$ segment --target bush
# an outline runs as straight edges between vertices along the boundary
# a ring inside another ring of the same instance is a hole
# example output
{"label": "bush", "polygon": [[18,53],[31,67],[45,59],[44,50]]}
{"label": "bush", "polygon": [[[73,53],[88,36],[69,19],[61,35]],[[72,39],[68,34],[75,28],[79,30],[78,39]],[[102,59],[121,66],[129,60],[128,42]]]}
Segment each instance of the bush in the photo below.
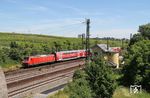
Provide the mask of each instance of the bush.
{"label": "bush", "polygon": [[87,75],[86,75],[85,71],[79,69],[77,70],[76,70],[73,76],[73,80],[80,79],[82,78],[85,79]]}
{"label": "bush", "polygon": [[144,38],[147,39],[147,38],[150,39],[150,23],[147,24],[139,26],[139,31]]}
{"label": "bush", "polygon": [[74,80],[74,82],[72,82],[69,86],[69,98],[92,98],[91,91],[91,90],[88,83],[85,79],[81,78],[79,79]]}
{"label": "bush", "polygon": [[73,81],[68,87],[70,94],[70,98],[111,98],[115,89],[115,82],[112,76],[112,71],[108,68],[107,64],[100,59],[97,59],[90,63],[90,65],[87,64],[84,70],[77,70],[74,75],[73,77]]}
{"label": "bush", "polygon": [[123,80],[123,84],[127,86],[135,84],[138,85],[142,85],[142,87],[148,90],[150,90],[150,40],[142,40],[144,41],[140,41],[131,46],[129,50],[127,55],[126,56],[126,65],[123,70],[124,72]]}
{"label": "bush", "polygon": [[115,85],[116,87],[114,79],[112,77],[112,72],[110,68],[108,68],[108,65],[101,59],[96,59],[96,60],[86,67],[85,71],[88,77],[87,78],[87,79],[92,90],[93,96],[93,98],[111,98],[115,89]]}

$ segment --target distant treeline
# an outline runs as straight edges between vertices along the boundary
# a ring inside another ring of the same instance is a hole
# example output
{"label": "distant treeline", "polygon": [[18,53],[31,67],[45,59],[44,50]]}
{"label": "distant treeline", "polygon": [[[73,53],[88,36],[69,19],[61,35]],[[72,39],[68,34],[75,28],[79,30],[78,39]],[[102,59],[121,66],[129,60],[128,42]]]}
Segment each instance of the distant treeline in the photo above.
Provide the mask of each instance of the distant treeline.
{"label": "distant treeline", "polygon": [[125,38],[119,38],[109,37],[105,37],[101,38],[97,37],[92,39],[103,40],[115,40],[119,41],[124,40],[125,41],[129,41],[129,39]]}

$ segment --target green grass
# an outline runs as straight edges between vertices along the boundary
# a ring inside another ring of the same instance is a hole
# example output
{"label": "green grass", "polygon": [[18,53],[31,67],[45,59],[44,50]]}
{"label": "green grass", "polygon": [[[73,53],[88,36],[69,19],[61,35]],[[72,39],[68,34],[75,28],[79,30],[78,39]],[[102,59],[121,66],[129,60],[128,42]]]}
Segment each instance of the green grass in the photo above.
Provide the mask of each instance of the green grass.
{"label": "green grass", "polygon": [[119,87],[115,90],[115,91],[113,95],[113,98],[150,98],[150,93],[148,93],[144,91],[141,92],[143,93],[134,94],[130,94],[129,92],[129,88],[126,88],[121,86]]}
{"label": "green grass", "polygon": [[53,95],[52,95],[47,98],[69,98],[69,96],[63,91],[59,91]]}
{"label": "green grass", "polygon": [[21,64],[16,61],[12,60],[8,60],[6,63],[2,64],[0,64],[0,65],[3,69],[5,71],[15,70],[20,68],[21,66]]}
{"label": "green grass", "polygon": [[[121,86],[117,87],[117,88],[114,93],[113,96],[113,98],[150,98],[150,93],[145,92],[147,91],[142,91],[142,93],[134,94],[130,94],[129,92],[129,88],[123,87],[124,86]],[[48,97],[49,98],[69,98],[67,93],[64,92],[64,91],[60,91],[56,93],[55,94]]]}

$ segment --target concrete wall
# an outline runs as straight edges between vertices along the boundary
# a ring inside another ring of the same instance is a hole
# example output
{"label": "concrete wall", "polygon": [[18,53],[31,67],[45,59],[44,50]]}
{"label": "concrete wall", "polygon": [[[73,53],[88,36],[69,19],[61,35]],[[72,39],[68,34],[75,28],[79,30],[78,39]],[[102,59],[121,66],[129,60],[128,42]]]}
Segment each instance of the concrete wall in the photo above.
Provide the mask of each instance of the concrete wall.
{"label": "concrete wall", "polygon": [[2,69],[1,68],[0,66],[0,98],[8,98],[8,94],[6,82],[5,76]]}

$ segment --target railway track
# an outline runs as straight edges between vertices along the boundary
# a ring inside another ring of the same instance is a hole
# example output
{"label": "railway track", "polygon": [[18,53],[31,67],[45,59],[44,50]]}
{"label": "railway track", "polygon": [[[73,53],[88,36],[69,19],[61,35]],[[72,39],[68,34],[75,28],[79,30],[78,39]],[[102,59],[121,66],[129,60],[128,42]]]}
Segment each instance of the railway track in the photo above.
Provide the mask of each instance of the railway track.
{"label": "railway track", "polygon": [[35,74],[33,73],[38,72],[44,69],[55,68],[53,67],[59,66],[72,62],[84,61],[84,58],[80,58],[82,59],[77,59],[69,61],[59,62],[54,63],[45,65],[43,66],[34,67],[23,69],[16,70],[12,71],[8,72],[10,71],[4,73],[7,81],[7,78],[9,81],[10,78],[17,77],[25,75],[28,75],[29,73],[33,74],[31,73]]}
{"label": "railway track", "polygon": [[[26,71],[26,74],[24,70],[23,69],[23,74],[19,75],[21,71],[17,72],[16,71],[14,77],[13,75],[9,75],[10,73],[6,75],[6,79],[7,83],[9,97],[13,97],[14,96],[22,93],[25,92],[29,91],[36,88],[47,84],[48,83],[54,82],[58,80],[60,80],[64,78],[65,80],[65,77],[72,77],[74,70],[83,66],[80,65],[83,65],[85,63],[83,59],[77,59],[79,60],[75,60],[66,62],[59,63],[59,65],[57,64],[53,64],[57,66],[54,67],[50,66],[51,65],[38,67],[36,68],[32,68]],[[39,69],[40,67],[40,71]],[[34,70],[31,70],[32,69]]]}
{"label": "railway track", "polygon": [[85,59],[78,59],[76,60],[69,61],[54,63],[55,64],[50,64],[43,66],[36,67],[24,69],[17,70],[5,73],[6,81],[8,82],[12,80],[12,81],[15,80],[20,79],[20,77],[23,78],[29,77],[35,74],[37,74],[44,71],[49,71],[51,69],[52,71],[53,68],[57,68],[64,67],[61,65],[67,64],[73,62],[83,61]]}
{"label": "railway track", "polygon": [[[10,83],[7,83],[8,86],[9,91],[11,91],[15,90],[11,88],[15,87],[17,86],[15,85],[19,85],[23,86],[24,84],[25,82],[25,84],[30,83],[34,81],[37,82],[36,80],[39,80],[36,78],[39,78],[43,80],[47,77],[49,77],[54,76],[58,74],[63,73],[66,71],[70,70],[71,69],[72,70],[78,67],[79,66],[75,65],[74,66],[63,68],[53,72],[48,72],[44,73],[31,77],[23,79],[19,81],[14,81]],[[10,87],[12,90],[9,89]],[[18,89],[18,86],[17,87]]]}
{"label": "railway track", "polygon": [[32,84],[33,85],[26,86],[22,88],[9,92],[8,95],[10,97],[12,97],[18,94],[20,94],[33,89],[34,87],[34,89],[41,86],[45,85],[49,83],[57,81],[61,79],[63,79],[67,77],[72,77],[73,76],[73,72],[71,72],[69,73],[63,74],[53,78],[45,80],[45,81],[40,82]]}

